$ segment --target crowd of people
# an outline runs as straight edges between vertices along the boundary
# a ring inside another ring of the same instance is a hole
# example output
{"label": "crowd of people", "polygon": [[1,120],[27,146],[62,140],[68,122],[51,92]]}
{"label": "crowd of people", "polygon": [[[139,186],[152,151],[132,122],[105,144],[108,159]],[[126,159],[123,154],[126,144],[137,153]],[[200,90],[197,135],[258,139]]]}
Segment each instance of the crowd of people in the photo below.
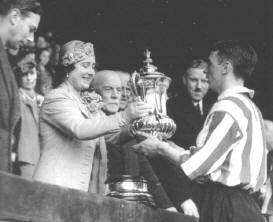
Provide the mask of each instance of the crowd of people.
{"label": "crowd of people", "polygon": [[54,50],[57,44],[51,41],[52,37],[48,32],[45,36],[39,36],[33,42],[29,41],[25,44],[19,47],[10,48],[13,51],[7,50],[9,60],[11,64],[11,68],[14,74],[19,90],[19,95],[21,115],[20,124],[17,124],[15,128],[14,140],[14,144],[12,147],[13,167],[13,173],[18,174],[26,178],[32,178],[35,167],[40,157],[39,119],[39,112],[45,96],[53,87],[53,76],[56,72],[57,63],[53,59],[55,54],[59,54],[59,51]]}
{"label": "crowd of people", "polygon": [[[96,70],[96,58],[93,44],[74,39],[61,46],[52,41],[52,32],[34,39],[34,33],[38,28],[42,11],[41,6],[37,0],[0,0],[0,165],[0,170],[16,174],[27,179],[103,195],[107,194],[107,183],[123,175],[142,176],[148,181],[149,190],[159,208],[182,213],[199,218],[201,222],[262,221],[273,221],[273,206],[271,181],[272,169],[273,121],[264,120],[259,109],[252,101],[254,91],[245,87],[245,80],[251,76],[257,62],[257,55],[253,47],[243,41],[220,41],[214,44],[206,58],[194,58],[181,73],[181,91],[167,101],[167,113],[177,124],[176,134],[169,141],[162,141],[148,134],[135,131],[130,123],[134,120],[153,113],[153,107],[146,103],[133,98],[129,82],[131,74],[122,70]],[[216,93],[211,95],[209,88]]]}

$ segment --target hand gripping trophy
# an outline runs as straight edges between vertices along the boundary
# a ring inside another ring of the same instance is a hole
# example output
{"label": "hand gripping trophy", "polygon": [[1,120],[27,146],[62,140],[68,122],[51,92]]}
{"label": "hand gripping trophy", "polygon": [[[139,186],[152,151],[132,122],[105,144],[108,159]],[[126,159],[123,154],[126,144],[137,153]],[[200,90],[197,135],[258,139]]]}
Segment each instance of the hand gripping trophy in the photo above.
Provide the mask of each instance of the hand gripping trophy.
{"label": "hand gripping trophy", "polygon": [[149,50],[146,50],[144,54],[145,55],[144,66],[140,69],[140,73],[135,72],[131,74],[130,83],[133,99],[137,100],[141,100],[147,103],[153,107],[153,111],[150,115],[138,119],[132,122],[132,126],[133,130],[147,133],[158,138],[162,140],[170,138],[175,132],[176,128],[176,124],[172,119],[167,116],[166,110],[167,94],[167,90],[169,87],[171,80],[172,79],[157,71],[157,67],[152,64],[151,53]]}

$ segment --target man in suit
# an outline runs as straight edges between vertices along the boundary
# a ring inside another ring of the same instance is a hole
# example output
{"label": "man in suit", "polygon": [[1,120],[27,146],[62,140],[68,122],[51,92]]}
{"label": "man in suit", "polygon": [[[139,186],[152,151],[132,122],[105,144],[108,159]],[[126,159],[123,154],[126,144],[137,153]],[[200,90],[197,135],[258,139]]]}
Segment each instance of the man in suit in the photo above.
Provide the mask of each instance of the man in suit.
{"label": "man in suit", "polygon": [[187,68],[182,77],[184,87],[177,96],[169,100],[167,104],[167,112],[170,117],[174,120],[177,126],[176,132],[172,139],[177,145],[187,148],[194,144],[196,139],[197,135],[201,129],[205,118],[213,102],[209,101],[210,98],[205,97],[208,91],[209,86],[207,77],[204,71],[207,65],[204,60],[197,59],[192,61],[190,65]]}
{"label": "man in suit", "polygon": [[6,52],[7,48],[17,48],[29,41],[34,41],[34,33],[37,29],[40,21],[41,7],[37,0],[0,0],[0,145],[0,170],[4,171],[11,172],[11,156],[12,146],[14,142],[14,130],[16,125],[19,121],[20,115],[20,106],[18,90],[15,78],[10,66]]}
{"label": "man in suit", "polygon": [[[203,123],[212,103],[210,103],[204,98],[208,91],[209,86],[207,77],[204,72],[207,67],[207,63],[203,60],[199,59],[194,59],[187,67],[182,77],[184,88],[180,91],[178,95],[171,99],[167,103],[167,113],[175,122],[177,126],[176,134],[171,138],[176,144],[182,147],[188,148],[195,143],[198,134],[202,127]],[[168,195],[178,210],[182,210],[186,214],[198,217],[198,211],[196,205],[192,199],[195,192],[192,190],[191,181],[182,174],[180,168],[174,165],[160,156],[151,158],[151,162],[155,171]]]}

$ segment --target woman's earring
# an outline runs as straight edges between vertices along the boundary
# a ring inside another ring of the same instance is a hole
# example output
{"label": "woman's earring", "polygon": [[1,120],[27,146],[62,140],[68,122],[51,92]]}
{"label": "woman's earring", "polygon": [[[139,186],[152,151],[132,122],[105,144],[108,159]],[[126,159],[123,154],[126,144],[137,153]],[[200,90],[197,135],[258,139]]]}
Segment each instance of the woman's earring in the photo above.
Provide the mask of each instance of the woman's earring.
{"label": "woman's earring", "polygon": [[69,78],[69,74],[67,72],[66,76],[67,80]]}

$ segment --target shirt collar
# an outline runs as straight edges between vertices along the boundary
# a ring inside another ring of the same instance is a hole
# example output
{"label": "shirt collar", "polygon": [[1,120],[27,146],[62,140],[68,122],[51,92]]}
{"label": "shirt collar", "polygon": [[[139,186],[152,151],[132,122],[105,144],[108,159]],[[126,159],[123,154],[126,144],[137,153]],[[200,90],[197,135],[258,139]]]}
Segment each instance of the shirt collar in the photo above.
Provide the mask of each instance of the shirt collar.
{"label": "shirt collar", "polygon": [[235,94],[241,93],[245,93],[249,95],[251,99],[252,97],[253,99],[254,94],[254,90],[246,88],[247,87],[241,86],[236,86],[231,88],[230,88],[224,91],[218,96],[218,100],[221,99],[225,98],[226,97],[231,96]]}
{"label": "shirt collar", "polygon": [[197,102],[193,101],[192,102],[195,107],[197,105],[198,103],[201,108],[203,104],[203,101],[201,100]]}
{"label": "shirt collar", "polygon": [[197,104],[199,104],[200,110],[202,115],[203,113],[203,100],[201,100],[197,102],[193,101],[192,102],[195,107],[196,107]]}

